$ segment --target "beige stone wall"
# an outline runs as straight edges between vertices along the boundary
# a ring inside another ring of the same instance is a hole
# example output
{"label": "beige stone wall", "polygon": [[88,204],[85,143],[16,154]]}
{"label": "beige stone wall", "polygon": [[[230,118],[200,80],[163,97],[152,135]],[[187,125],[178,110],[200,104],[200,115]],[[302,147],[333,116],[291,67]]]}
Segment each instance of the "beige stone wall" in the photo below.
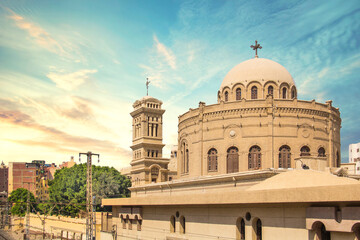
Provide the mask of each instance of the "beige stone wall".
{"label": "beige stone wall", "polygon": [[[245,218],[247,212],[251,213],[251,219],[245,221],[246,240],[255,239],[253,224],[257,219],[261,220],[263,227],[263,239],[270,240],[286,239],[293,240],[314,239],[314,231],[306,229],[305,223],[306,217],[306,206],[297,205],[273,205],[255,206],[251,205],[235,206],[213,206],[195,207],[197,206],[143,207],[143,218],[141,231],[138,231],[135,222],[131,230],[127,229],[123,229],[120,220],[113,218],[113,222],[117,224],[118,234],[118,239],[133,239],[136,237],[139,239],[236,239],[236,222],[239,217]],[[180,227],[179,218],[176,218],[176,233],[170,233],[170,216],[176,216],[176,212],[179,212],[179,217],[184,215],[186,224],[185,234],[180,233]],[[332,239],[354,239],[354,232],[342,233],[332,232]]]}
{"label": "beige stone wall", "polygon": [[[312,166],[315,170],[322,170],[326,167],[331,167],[335,166],[336,152],[340,155],[340,132],[341,122],[339,110],[331,106],[331,102],[323,104],[312,101],[302,101],[295,99],[274,99],[270,96],[266,99],[234,101],[206,106],[201,103],[197,109],[192,109],[179,117],[178,154],[178,177],[183,178],[205,175],[214,175],[226,173],[226,164],[227,148],[234,146],[239,149],[239,171],[248,171],[248,155],[250,147],[256,145],[261,147],[262,169],[271,168],[278,168],[278,156],[280,147],[287,144],[291,149],[291,167],[295,168],[295,159],[300,157],[300,150],[302,146],[309,146],[312,159],[318,162]],[[218,172],[207,172],[207,153],[212,147],[218,150]],[[184,156],[180,148],[185,141],[188,145],[189,151],[189,174],[183,174],[182,163]],[[318,157],[318,150],[321,146],[325,149],[326,157]],[[229,132],[235,133],[232,137]]]}

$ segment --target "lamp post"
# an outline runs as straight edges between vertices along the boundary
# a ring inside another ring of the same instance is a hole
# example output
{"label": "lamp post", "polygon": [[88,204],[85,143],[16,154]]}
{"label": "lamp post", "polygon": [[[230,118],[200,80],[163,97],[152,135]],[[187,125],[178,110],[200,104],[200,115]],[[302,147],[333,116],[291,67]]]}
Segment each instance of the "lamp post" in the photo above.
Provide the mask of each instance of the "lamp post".
{"label": "lamp post", "polygon": [[94,220],[93,203],[93,199],[92,194],[93,196],[92,189],[92,156],[97,156],[98,158],[98,162],[100,161],[99,154],[95,154],[89,151],[90,152],[84,153],[79,153],[79,162],[81,162],[81,155],[86,155],[87,157],[87,182],[86,203],[87,214],[86,223],[86,240],[93,240],[94,232]]}

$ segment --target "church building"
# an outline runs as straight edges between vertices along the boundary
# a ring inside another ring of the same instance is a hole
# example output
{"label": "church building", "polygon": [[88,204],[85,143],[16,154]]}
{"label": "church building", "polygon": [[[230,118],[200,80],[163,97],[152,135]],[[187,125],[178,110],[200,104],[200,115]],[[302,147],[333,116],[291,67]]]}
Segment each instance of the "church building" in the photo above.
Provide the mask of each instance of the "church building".
{"label": "church building", "polygon": [[103,206],[112,206],[112,232],[101,232],[101,239],[224,239],[269,240],[287,239],[291,240],[316,239],[320,240],[337,239],[360,240],[360,181],[345,176],[347,171],[341,168],[340,135],[341,121],[339,109],[334,107],[331,100],[324,103],[297,99],[297,87],[290,73],[280,64],[271,60],[258,57],[257,50],[262,47],[255,41],[255,58],[242,62],[229,71],[222,81],[218,92],[213,94],[218,103],[209,105],[203,102],[199,103],[198,107],[179,116],[177,150],[173,151],[177,161],[177,172],[169,168],[170,159],[163,158],[162,153],[163,115],[162,102],[155,98],[148,96],[134,102],[132,115],[133,121],[133,156],[130,173],[132,184],[130,198],[103,199]]}

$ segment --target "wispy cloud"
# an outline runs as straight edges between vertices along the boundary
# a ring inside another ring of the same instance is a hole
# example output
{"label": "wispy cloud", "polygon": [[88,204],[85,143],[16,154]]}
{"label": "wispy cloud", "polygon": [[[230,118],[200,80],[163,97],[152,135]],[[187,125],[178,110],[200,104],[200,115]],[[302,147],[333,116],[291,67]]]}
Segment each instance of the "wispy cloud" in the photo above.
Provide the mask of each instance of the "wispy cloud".
{"label": "wispy cloud", "polygon": [[83,84],[89,77],[90,74],[94,74],[98,71],[95,69],[85,69],[70,73],[50,72],[49,74],[45,75],[55,83],[57,87],[68,91],[71,91],[75,89],[79,86]]}
{"label": "wispy cloud", "polygon": [[52,52],[59,54],[63,54],[64,50],[60,44],[44,29],[29,21],[28,21],[23,17],[17,14],[13,11],[8,8],[6,8],[9,13],[12,14],[8,17],[11,19],[15,22],[16,26],[21,29],[27,31],[27,32],[37,43],[37,44],[46,49]]}
{"label": "wispy cloud", "polygon": [[153,36],[153,37],[158,54],[164,58],[166,62],[171,68],[175,70],[176,68],[176,58],[172,51],[163,44],[164,43],[159,42],[159,41],[156,35]]}

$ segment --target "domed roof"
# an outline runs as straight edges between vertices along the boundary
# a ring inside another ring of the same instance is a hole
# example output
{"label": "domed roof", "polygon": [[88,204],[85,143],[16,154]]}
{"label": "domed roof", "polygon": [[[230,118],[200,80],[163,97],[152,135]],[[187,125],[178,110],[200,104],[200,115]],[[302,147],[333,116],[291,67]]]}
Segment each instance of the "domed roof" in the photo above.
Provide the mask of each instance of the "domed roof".
{"label": "domed roof", "polygon": [[221,85],[220,90],[227,86],[231,88],[235,83],[241,83],[246,86],[250,81],[257,80],[262,84],[266,83],[261,80],[267,81],[271,80],[280,83],[286,82],[290,85],[295,85],[294,81],[290,73],[283,66],[276,62],[268,59],[262,58],[254,58],[243,62],[237,65],[232,69],[228,73],[225,77]]}

